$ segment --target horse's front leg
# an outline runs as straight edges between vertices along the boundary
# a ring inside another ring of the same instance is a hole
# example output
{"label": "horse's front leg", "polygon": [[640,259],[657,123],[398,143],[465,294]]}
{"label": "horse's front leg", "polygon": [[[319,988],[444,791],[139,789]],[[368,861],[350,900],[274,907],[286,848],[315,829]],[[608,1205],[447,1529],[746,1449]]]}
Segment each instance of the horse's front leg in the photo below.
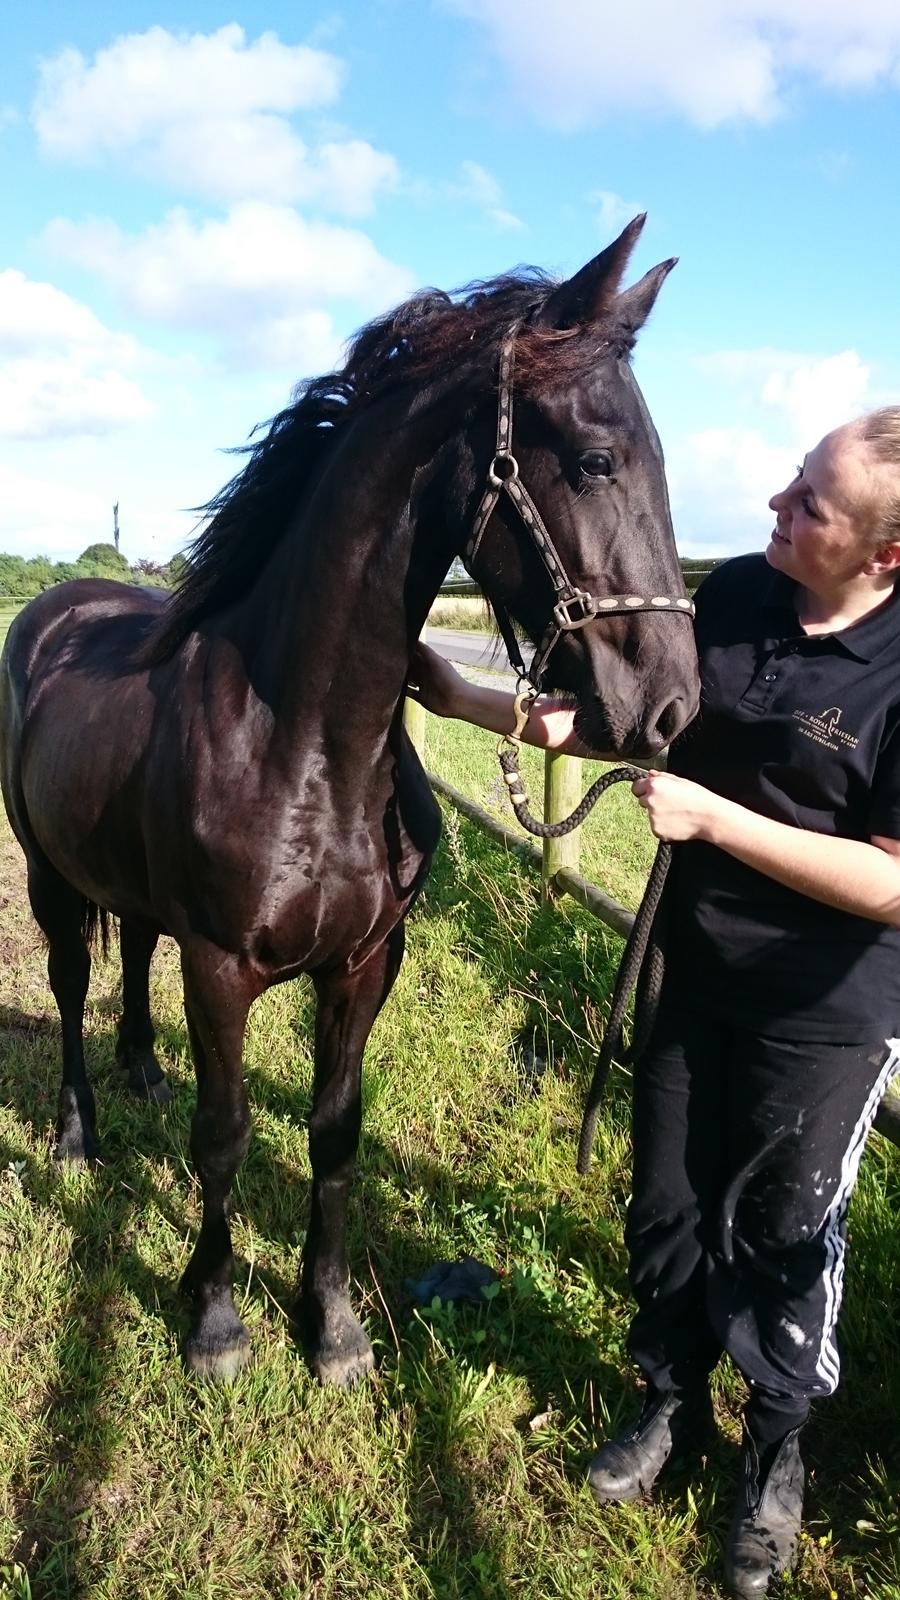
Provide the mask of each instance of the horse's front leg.
{"label": "horse's front leg", "polygon": [[186,1362],[200,1373],[228,1381],[250,1357],[250,1340],[233,1304],[233,1259],[228,1213],[233,1180],[246,1153],[250,1137],[250,1116],[243,1072],[242,1050],[247,1014],[256,993],[235,959],[207,946],[182,950],[186,1016],[197,1078],[197,1103],[191,1129],[190,1150],[201,1185],[203,1206],[200,1234],[181,1283],[183,1291],[191,1298],[194,1315],[185,1346]]}
{"label": "horse's front leg", "polygon": [[374,1351],[351,1307],[346,1239],[347,1206],[361,1123],[361,1065],[364,1048],[374,1021],[395,980],[403,956],[404,934],[401,923],[363,965],[348,973],[346,968],[314,975],[317,1001],[314,1096],[309,1132],[312,1173],[311,1213],[302,1266],[298,1318],[312,1368],[322,1382],[343,1386],[351,1384],[374,1366]]}

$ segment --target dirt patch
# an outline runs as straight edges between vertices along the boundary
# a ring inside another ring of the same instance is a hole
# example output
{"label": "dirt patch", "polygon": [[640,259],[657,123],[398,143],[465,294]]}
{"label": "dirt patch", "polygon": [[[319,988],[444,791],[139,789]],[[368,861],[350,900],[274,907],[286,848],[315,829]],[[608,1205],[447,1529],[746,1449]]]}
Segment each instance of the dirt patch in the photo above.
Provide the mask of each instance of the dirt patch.
{"label": "dirt patch", "polygon": [[0,907],[13,903],[27,904],[27,880],[24,854],[4,818],[0,822]]}

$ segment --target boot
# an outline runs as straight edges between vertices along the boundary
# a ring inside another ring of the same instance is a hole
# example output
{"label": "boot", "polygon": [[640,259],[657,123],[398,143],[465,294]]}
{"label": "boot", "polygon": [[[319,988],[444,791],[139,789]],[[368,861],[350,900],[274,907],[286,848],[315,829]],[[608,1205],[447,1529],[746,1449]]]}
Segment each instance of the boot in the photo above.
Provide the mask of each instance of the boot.
{"label": "boot", "polygon": [[715,1431],[709,1390],[698,1390],[657,1393],[649,1395],[637,1423],[626,1432],[603,1446],[590,1463],[587,1482],[599,1502],[633,1500],[648,1492],[671,1456],[682,1454],[693,1445],[698,1446]]}
{"label": "boot", "polygon": [[761,1473],[759,1452],[753,1437],[745,1427],[742,1483],[725,1553],[725,1571],[728,1593],[737,1600],[754,1600],[765,1595],[771,1580],[795,1569],[798,1555],[805,1475],[799,1449],[799,1427],[788,1432],[780,1443],[767,1470]]}

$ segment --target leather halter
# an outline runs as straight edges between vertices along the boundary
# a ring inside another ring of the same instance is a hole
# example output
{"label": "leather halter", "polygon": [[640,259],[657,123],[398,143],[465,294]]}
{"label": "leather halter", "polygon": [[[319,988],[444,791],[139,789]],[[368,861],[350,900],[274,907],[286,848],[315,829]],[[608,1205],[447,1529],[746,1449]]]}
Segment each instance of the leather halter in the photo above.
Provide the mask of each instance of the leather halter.
{"label": "leather halter", "polygon": [[520,478],[518,464],[512,450],[515,342],[522,323],[515,323],[504,338],[499,356],[499,387],[496,450],[487,472],[488,482],[477,511],[462,562],[473,578],[472,565],[501,493],[507,493],[551,578],[555,596],[552,618],[527,671],[505,606],[493,605],[512,668],[538,692],[550,653],[564,632],[576,631],[599,617],[644,612],[677,611],[693,617],[696,608],[687,596],[654,595],[649,597],[631,594],[594,597],[590,592],[571,583],[535,503]]}

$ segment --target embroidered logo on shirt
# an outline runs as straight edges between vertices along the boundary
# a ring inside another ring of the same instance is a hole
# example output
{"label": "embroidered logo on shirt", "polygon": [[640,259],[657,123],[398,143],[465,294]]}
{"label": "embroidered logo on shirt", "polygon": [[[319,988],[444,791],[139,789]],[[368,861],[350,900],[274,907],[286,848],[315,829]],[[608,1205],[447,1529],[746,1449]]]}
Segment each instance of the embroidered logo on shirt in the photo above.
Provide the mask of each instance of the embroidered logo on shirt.
{"label": "embroidered logo on shirt", "polygon": [[830,706],[817,715],[803,712],[798,710],[793,713],[794,719],[798,721],[805,736],[836,752],[841,748],[852,750],[858,746],[858,739],[840,727],[842,708],[835,706]]}

